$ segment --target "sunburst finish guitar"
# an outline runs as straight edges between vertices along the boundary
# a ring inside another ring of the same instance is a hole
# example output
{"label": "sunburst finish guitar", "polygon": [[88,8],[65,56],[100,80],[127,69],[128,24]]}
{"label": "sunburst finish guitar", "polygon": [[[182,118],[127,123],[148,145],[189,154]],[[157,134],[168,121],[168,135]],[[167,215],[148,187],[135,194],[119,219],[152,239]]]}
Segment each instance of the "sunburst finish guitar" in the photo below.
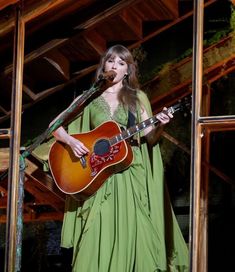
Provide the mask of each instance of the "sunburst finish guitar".
{"label": "sunburst finish guitar", "polygon": [[[52,146],[49,153],[49,166],[56,184],[61,191],[67,194],[73,195],[75,198],[80,199],[88,198],[96,192],[108,177],[129,167],[133,159],[133,154],[130,144],[126,140],[135,134],[158,122],[157,115],[156,115],[124,131],[121,130],[118,124],[114,121],[109,121],[105,122],[90,132],[71,135],[75,138],[80,140],[90,151],[82,160],[76,157],[69,146],[63,143],[56,141]],[[179,103],[167,109],[168,112],[173,114],[175,112],[182,109],[182,103]]]}

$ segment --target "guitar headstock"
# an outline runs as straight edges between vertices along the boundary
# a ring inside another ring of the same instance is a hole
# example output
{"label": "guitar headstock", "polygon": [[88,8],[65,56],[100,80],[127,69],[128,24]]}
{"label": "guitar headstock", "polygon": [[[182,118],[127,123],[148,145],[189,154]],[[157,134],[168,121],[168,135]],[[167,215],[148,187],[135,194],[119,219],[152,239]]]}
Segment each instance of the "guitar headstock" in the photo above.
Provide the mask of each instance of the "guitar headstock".
{"label": "guitar headstock", "polygon": [[172,114],[173,113],[177,111],[185,112],[183,113],[186,114],[189,112],[191,113],[191,105],[192,99],[191,95],[189,96],[187,96],[179,100],[178,99],[178,103],[174,105],[169,108]]}

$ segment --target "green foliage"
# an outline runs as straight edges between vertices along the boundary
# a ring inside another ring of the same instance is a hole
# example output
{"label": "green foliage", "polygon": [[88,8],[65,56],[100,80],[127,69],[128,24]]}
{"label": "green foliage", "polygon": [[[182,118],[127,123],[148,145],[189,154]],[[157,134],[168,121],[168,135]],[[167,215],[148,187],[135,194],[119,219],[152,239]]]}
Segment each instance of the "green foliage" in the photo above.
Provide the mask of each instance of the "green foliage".
{"label": "green foliage", "polygon": [[231,13],[230,22],[230,26],[232,30],[235,30],[235,9],[234,5],[231,5]]}

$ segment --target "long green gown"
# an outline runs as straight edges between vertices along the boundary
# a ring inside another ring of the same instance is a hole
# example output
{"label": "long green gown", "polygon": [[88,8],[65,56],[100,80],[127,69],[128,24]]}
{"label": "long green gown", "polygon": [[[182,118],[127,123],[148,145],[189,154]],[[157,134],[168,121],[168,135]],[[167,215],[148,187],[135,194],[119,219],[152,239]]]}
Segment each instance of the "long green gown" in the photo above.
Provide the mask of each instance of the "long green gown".
{"label": "long green gown", "polygon": [[[139,147],[132,147],[134,159],[130,167],[121,173],[114,174],[106,181],[96,194],[81,204],[71,197],[67,196],[61,239],[61,246],[67,248],[73,247],[73,259],[72,264],[73,272],[182,272],[188,271],[188,250],[172,209],[166,187],[164,183],[163,168],[159,145],[150,148],[144,143]],[[128,116],[127,110],[120,104],[112,116],[109,106],[101,95],[94,100],[84,109],[82,117],[78,118],[69,125],[69,133],[87,132],[108,120],[112,119],[125,128],[127,124]],[[45,170],[47,169],[48,152],[53,139],[35,148],[33,154],[44,162]],[[151,106],[145,92],[138,91],[139,98],[150,116],[152,116]],[[137,122],[139,122],[140,108],[137,109]]]}
{"label": "long green gown", "polygon": [[[168,271],[188,271],[188,250],[171,207],[169,199],[163,181],[163,166],[159,146],[152,147],[151,158],[146,144],[142,144],[141,147],[133,147],[134,160],[130,167],[121,173],[113,174],[96,193],[81,205],[71,197],[67,197],[62,231],[61,246],[67,248],[73,247],[73,259],[72,266],[74,272],[145,272]],[[84,109],[83,116],[72,122],[69,128],[69,133],[76,133],[89,131],[106,121],[111,119],[116,121],[120,126],[126,127],[128,117],[126,109],[120,104],[112,116],[108,105],[102,96],[94,100]],[[150,117],[152,114],[150,104],[145,93],[139,90],[138,94]]]}

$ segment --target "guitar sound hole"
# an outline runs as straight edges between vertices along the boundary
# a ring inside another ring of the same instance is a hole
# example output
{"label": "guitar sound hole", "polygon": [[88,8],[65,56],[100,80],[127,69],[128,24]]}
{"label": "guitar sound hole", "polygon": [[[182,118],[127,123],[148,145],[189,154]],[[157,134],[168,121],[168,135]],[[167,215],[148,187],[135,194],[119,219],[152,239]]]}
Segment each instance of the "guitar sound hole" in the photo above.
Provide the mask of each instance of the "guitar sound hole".
{"label": "guitar sound hole", "polygon": [[110,144],[108,140],[102,139],[100,140],[99,140],[95,143],[94,150],[95,154],[101,156],[102,156],[108,153],[110,148]]}

